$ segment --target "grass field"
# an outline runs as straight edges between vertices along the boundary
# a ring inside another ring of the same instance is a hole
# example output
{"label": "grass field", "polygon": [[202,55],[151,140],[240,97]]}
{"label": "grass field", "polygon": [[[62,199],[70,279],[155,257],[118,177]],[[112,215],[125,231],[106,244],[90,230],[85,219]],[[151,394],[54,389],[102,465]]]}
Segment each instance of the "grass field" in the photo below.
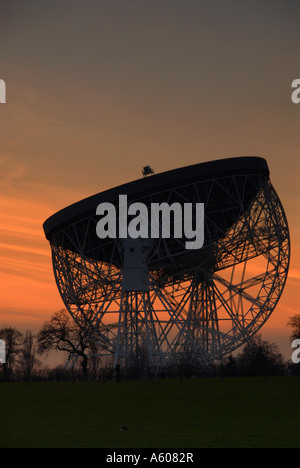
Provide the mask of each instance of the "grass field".
{"label": "grass field", "polygon": [[[266,379],[262,378],[204,379],[134,381],[108,382],[104,384],[99,382],[25,383],[0,383],[0,448],[6,448],[55,448],[89,447],[94,448],[177,448],[260,447],[267,448],[278,447],[300,448],[300,378],[287,377]],[[125,425],[129,430],[119,431]]]}

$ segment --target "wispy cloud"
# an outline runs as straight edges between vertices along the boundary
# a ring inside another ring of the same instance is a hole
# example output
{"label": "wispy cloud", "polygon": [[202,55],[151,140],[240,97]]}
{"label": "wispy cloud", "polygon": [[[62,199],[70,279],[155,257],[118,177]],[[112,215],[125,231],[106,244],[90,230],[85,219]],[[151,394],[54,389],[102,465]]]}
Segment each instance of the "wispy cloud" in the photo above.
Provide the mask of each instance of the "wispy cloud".
{"label": "wispy cloud", "polygon": [[23,177],[26,175],[26,165],[22,163],[18,165],[14,165],[3,172],[2,173],[0,180],[0,187],[5,188],[10,188],[15,184]]}
{"label": "wispy cloud", "polygon": [[41,249],[33,247],[22,245],[13,244],[5,243],[0,242],[0,250],[3,251],[10,250],[16,252],[21,252],[26,253],[32,255],[40,255],[47,256],[48,258],[49,255],[46,250],[47,249]]}
{"label": "wispy cloud", "polygon": [[290,268],[288,277],[290,278],[288,279],[300,280],[300,269],[294,268]]}

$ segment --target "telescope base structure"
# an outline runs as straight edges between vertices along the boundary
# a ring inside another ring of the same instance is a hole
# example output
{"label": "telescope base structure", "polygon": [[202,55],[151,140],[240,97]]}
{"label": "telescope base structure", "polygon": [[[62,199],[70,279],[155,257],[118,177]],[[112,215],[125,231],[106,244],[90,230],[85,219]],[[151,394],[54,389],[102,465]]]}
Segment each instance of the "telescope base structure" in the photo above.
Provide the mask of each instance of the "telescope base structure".
{"label": "telescope base structure", "polygon": [[[165,239],[131,240],[110,239],[109,250],[104,242],[103,247],[89,238],[91,227],[96,228],[97,220],[95,214],[88,214],[86,218],[69,223],[51,237],[51,244],[55,277],[63,302],[78,326],[83,329],[87,340],[95,342],[99,356],[110,357],[113,367],[119,366],[126,371],[134,370],[139,374],[159,374],[162,369],[181,368],[194,373],[201,369],[208,370],[229,356],[258,332],[273,312],[283,291],[289,269],[290,249],[289,231],[283,208],[277,195],[266,175],[250,174],[240,174],[212,180],[211,185],[222,189],[222,207],[210,197],[213,192],[208,191],[205,215],[205,242],[203,248],[196,252],[176,250],[178,243],[166,243]],[[176,189],[176,193],[183,202],[206,202],[196,196],[203,193],[208,184],[201,181]],[[245,203],[249,186],[255,195]],[[162,200],[167,202],[170,191],[159,194]]]}

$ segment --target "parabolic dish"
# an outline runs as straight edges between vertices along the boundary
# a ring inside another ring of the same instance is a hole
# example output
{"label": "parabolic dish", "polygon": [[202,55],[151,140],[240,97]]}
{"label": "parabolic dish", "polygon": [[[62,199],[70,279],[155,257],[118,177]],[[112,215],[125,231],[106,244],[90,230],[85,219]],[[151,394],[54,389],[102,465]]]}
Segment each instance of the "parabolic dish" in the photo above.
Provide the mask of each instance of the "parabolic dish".
{"label": "parabolic dish", "polygon": [[[283,291],[289,267],[290,243],[287,220],[280,200],[270,180],[270,173],[266,159],[248,156],[223,159],[189,166],[149,176],[91,196],[57,212],[44,223],[45,234],[51,245],[55,279],[65,305],[77,324],[86,329],[87,338],[95,340],[100,349],[100,354],[114,356],[114,365],[120,363],[126,368],[161,368],[186,362],[200,363],[207,368],[228,355],[250,339],[262,326],[271,315]],[[139,202],[150,208],[152,203],[179,203],[204,203],[204,245],[196,250],[186,250],[184,238],[155,238],[145,255],[141,244],[132,255],[136,266],[131,269],[126,245],[118,238],[99,239],[95,229],[99,220],[96,211],[100,203],[111,203],[118,209],[119,195],[126,195],[130,204]]]}

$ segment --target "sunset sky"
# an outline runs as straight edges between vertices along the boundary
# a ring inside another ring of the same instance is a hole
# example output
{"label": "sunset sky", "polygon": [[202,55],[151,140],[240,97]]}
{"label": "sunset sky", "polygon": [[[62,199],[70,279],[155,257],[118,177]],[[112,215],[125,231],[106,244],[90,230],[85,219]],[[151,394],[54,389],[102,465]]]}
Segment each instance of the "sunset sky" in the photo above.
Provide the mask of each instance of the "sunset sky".
{"label": "sunset sky", "polygon": [[291,330],[285,326],[289,317],[299,312],[300,268],[300,157],[300,106],[291,102],[291,82],[300,76],[300,0],[0,0],[0,79],[6,80],[7,103],[0,106],[0,327],[10,325],[22,330],[38,330],[53,313],[64,307],[53,277],[49,245],[44,235],[42,224],[53,213],[76,201],[119,184],[140,178],[143,166],[150,164],[156,173],[186,165],[234,156],[257,155],[267,159],[273,184],[283,203],[290,227],[292,246],[292,258],[289,278],[279,305],[261,332],[265,338],[278,344],[282,352],[289,357]]}

